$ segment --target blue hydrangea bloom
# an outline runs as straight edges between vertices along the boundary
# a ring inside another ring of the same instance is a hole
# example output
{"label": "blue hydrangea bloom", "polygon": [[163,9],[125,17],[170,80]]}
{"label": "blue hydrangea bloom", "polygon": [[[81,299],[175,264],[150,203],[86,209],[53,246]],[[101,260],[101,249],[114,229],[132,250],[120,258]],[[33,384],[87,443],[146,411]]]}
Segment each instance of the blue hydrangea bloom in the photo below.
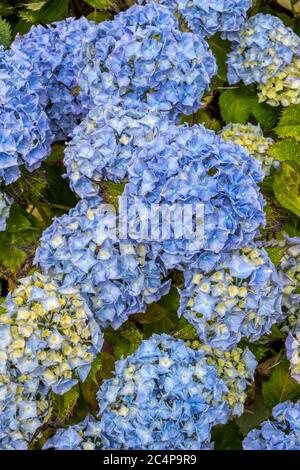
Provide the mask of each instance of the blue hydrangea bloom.
{"label": "blue hydrangea bloom", "polygon": [[[0,450],[27,450],[29,444],[38,428],[43,424],[43,420],[49,411],[50,405],[46,392],[43,388],[38,378],[28,378],[24,385],[23,380],[19,380],[12,375],[3,374],[1,370],[0,375]],[[5,353],[1,349],[0,356]]]}
{"label": "blue hydrangea bloom", "polygon": [[13,202],[14,201],[10,198],[4,193],[0,191],[0,231],[4,231],[6,230],[7,220],[9,216],[10,210],[10,208]]}
{"label": "blue hydrangea bloom", "polygon": [[244,450],[300,450],[300,402],[294,403],[290,401],[286,401],[275,406],[272,412],[273,419],[263,422],[260,429],[251,430],[243,442],[243,446]]}
{"label": "blue hydrangea bloom", "polygon": [[[198,125],[191,128],[185,126],[171,127],[143,148],[135,153],[135,157],[129,169],[129,181],[120,202],[125,198],[129,208],[134,204],[151,208],[152,214],[161,211],[161,206],[166,205],[173,215],[181,207],[183,211],[187,204],[192,205],[196,212],[197,205],[204,204],[204,239],[201,239],[201,234],[186,232],[180,238],[176,234],[176,227],[171,227],[171,234],[157,242],[153,242],[167,268],[181,269],[185,266],[199,266],[205,263],[214,263],[218,261],[218,254],[223,251],[235,249],[245,246],[252,241],[259,227],[265,221],[264,202],[257,183],[263,179],[263,174],[259,163],[249,155],[247,151],[240,146],[233,143],[224,141],[212,131]],[[129,223],[134,226],[136,217],[135,213],[129,215]],[[164,217],[160,223],[161,231],[166,221]],[[188,228],[183,225],[183,233]]]}
{"label": "blue hydrangea bloom", "polygon": [[229,350],[235,347],[244,336],[252,341],[259,339],[262,335],[270,332],[272,325],[282,318],[281,305],[281,284],[275,268],[269,259],[265,251],[253,246],[229,254],[225,254],[216,269],[207,273],[202,270],[195,271],[187,269],[185,273],[185,288],[180,291],[180,299],[179,316],[183,315],[196,329],[201,340],[212,347],[224,350]]}
{"label": "blue hydrangea bloom", "polygon": [[149,113],[149,109],[142,107],[136,110],[127,110],[120,107],[104,106],[94,108],[82,123],[74,129],[71,140],[66,148],[64,161],[67,171],[67,175],[70,179],[71,187],[81,198],[95,196],[99,193],[99,182],[105,179],[120,182],[127,177],[129,166],[136,150],[154,139],[156,135],[163,131],[170,125],[168,119],[159,113]]}
{"label": "blue hydrangea bloom", "polygon": [[275,76],[288,65],[290,65],[294,57],[300,55],[300,38],[277,17],[260,13],[250,18],[241,29],[237,40],[233,45],[232,51],[228,57],[228,77],[229,83],[233,84],[237,83],[241,80],[247,85],[253,83],[261,83],[265,84],[270,78]]}
{"label": "blue hydrangea bloom", "polygon": [[98,26],[83,17],[78,20],[71,18],[46,26],[39,25],[32,27],[28,34],[24,36],[18,36],[11,47],[13,53],[21,53],[25,55],[32,68],[32,72],[41,85],[39,92],[40,99],[47,113],[52,131],[56,140],[64,140],[73,129],[87,113],[91,101],[78,88],[77,76],[83,65],[82,54],[84,47],[95,39]]}
{"label": "blue hydrangea bloom", "polygon": [[252,5],[252,0],[156,0],[158,3],[163,4],[174,9],[178,10],[190,29],[195,33],[205,36],[211,36],[218,32],[222,32],[222,37],[230,39],[234,38],[237,31],[239,31],[245,21],[247,16],[247,12]]}
{"label": "blue hydrangea bloom", "polygon": [[100,422],[95,420],[93,416],[89,416],[81,423],[70,427],[66,429],[59,429],[54,436],[47,440],[42,449],[69,450],[67,451],[76,450],[101,450],[102,448],[101,440],[99,438],[101,430]]}
{"label": "blue hydrangea bloom", "polygon": [[290,362],[290,368],[292,377],[298,382],[300,383],[300,320],[298,317],[298,321],[296,325],[293,329],[289,334],[287,338],[285,343],[287,352],[287,356]]}
{"label": "blue hydrangea bloom", "polygon": [[[101,438],[105,449],[120,449],[183,450],[203,450],[212,448],[210,432],[213,426],[227,422],[232,413],[227,397],[229,391],[225,381],[219,378],[216,363],[210,361],[205,350],[195,350],[188,348],[182,340],[177,340],[167,335],[154,335],[148,340],[144,340],[134,354],[116,363],[115,376],[102,384],[97,396],[100,408],[99,417],[101,424]],[[252,360],[250,368],[254,367]]]}
{"label": "blue hydrangea bloom", "polygon": [[235,123],[231,123],[224,127],[221,132],[221,136],[223,140],[230,141],[243,146],[248,150],[249,154],[258,160],[262,165],[262,169],[266,177],[270,174],[272,166],[276,167],[280,164],[269,153],[269,149],[274,143],[273,138],[265,137],[261,129],[260,125],[255,126],[250,123],[245,124]]}
{"label": "blue hydrangea bloom", "polygon": [[103,204],[101,198],[96,197],[81,201],[67,214],[55,219],[52,225],[43,233],[40,246],[37,251],[35,260],[40,266],[44,272],[52,275],[61,282],[63,287],[77,287],[88,300],[90,307],[102,327],[110,326],[117,328],[132,314],[145,311],[147,304],[154,302],[167,293],[170,287],[170,281],[163,282],[164,270],[157,261],[150,247],[143,244],[118,239],[115,231],[116,217],[115,213],[110,206]]}
{"label": "blue hydrangea bloom", "polygon": [[0,374],[10,374],[12,369],[17,377],[23,377],[24,386],[34,378],[42,381],[45,386],[52,389],[55,393],[63,394],[75,385],[79,379],[84,381],[89,373],[93,359],[102,348],[103,337],[99,327],[84,300],[74,288],[63,289],[52,279],[35,272],[32,276],[20,280],[20,286],[8,295],[2,306],[6,311],[0,315]]}
{"label": "blue hydrangea bloom", "polygon": [[41,162],[49,155],[52,138],[47,117],[40,102],[37,91],[40,87],[38,80],[33,75],[30,62],[25,55],[20,52],[13,53],[0,47],[0,119],[1,123],[0,136],[0,181],[9,184],[17,180],[21,176],[20,166],[25,164],[27,170],[32,171],[40,166]]}
{"label": "blue hydrangea bloom", "polygon": [[168,112],[190,114],[200,108],[203,94],[209,87],[212,76],[217,72],[216,61],[205,40],[201,37],[192,33],[180,31],[178,22],[172,11],[165,6],[154,3],[150,3],[144,6],[136,5],[116,16],[113,21],[100,23],[96,41],[85,48],[85,66],[81,74],[80,85],[83,91],[93,98],[96,105],[110,102],[116,104],[122,103],[123,107],[129,108],[140,106],[140,102],[145,102],[155,111],[160,110]]}
{"label": "blue hydrangea bloom", "polygon": [[298,312],[300,307],[300,296],[299,292],[300,284],[300,237],[289,237],[285,232],[278,234],[278,238],[275,238],[269,241],[264,241],[260,244],[270,251],[270,255],[274,254],[279,260],[277,268],[278,268],[278,272],[283,288],[283,294],[282,305],[285,312],[291,316]]}

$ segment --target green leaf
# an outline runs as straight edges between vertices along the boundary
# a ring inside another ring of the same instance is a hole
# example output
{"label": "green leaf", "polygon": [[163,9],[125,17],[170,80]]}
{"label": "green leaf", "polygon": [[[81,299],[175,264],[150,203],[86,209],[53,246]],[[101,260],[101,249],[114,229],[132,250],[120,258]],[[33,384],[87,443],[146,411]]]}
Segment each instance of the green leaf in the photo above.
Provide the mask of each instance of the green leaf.
{"label": "green leaf", "polygon": [[183,340],[198,340],[199,338],[197,331],[193,325],[192,325],[186,320],[182,317],[182,320],[184,320],[184,326],[183,326],[177,331],[176,336]]}
{"label": "green leaf", "polygon": [[38,243],[41,232],[41,227],[35,218],[26,212],[22,207],[15,203],[12,205],[7,223],[7,227],[6,231],[0,233],[0,262],[5,268],[14,273],[18,270],[25,261],[28,256],[33,254]]}
{"label": "green leaf", "polygon": [[300,140],[300,105],[294,105],[296,106],[291,106],[285,109],[283,112],[278,125],[275,129],[275,131],[279,136],[284,137],[292,137],[296,139]]}
{"label": "green leaf", "polygon": [[289,369],[289,361],[284,360],[274,367],[271,374],[270,379],[262,384],[262,392],[264,400],[266,405],[273,408],[277,404],[289,400],[295,401],[300,398],[300,385],[291,377]]}
{"label": "green leaf", "polygon": [[268,129],[273,127],[277,121],[279,113],[279,109],[275,108],[263,103],[259,103],[255,89],[251,86],[246,87],[242,85],[242,87],[226,90],[220,95],[219,102],[222,117],[227,124],[232,123],[241,123],[245,124],[248,122],[252,122],[259,123],[263,129]]}
{"label": "green leaf", "polygon": [[266,251],[267,251],[269,257],[276,268],[278,267],[281,260],[286,250],[284,249],[286,248],[270,247],[266,247]]}
{"label": "green leaf", "polygon": [[112,0],[85,0],[86,3],[95,8],[100,10],[103,9],[108,9],[113,7],[114,1]]}
{"label": "green leaf", "polygon": [[216,119],[209,116],[209,115],[204,109],[200,109],[200,110],[193,114],[188,116],[183,116],[181,120],[181,123],[187,123],[191,126],[195,124],[203,124],[207,129],[211,129],[215,131],[215,132],[219,132],[221,128],[220,122]]}
{"label": "green leaf", "polygon": [[97,356],[93,362],[91,368],[90,372],[84,383],[80,383],[80,390],[83,398],[92,410],[96,411],[98,408],[98,403],[96,397],[96,395],[102,382],[112,376],[112,372],[114,368],[115,360],[114,356],[106,352],[100,352]]}
{"label": "green leaf", "polygon": [[287,138],[277,142],[269,149],[269,153],[275,158],[280,161],[293,161],[300,165],[300,143],[293,138]]}
{"label": "green leaf", "polygon": [[218,34],[207,40],[207,41],[217,61],[218,69],[218,76],[222,81],[227,82],[227,55],[230,50],[230,42],[228,41],[222,40],[219,34]]}
{"label": "green leaf", "polygon": [[5,16],[10,15],[12,14],[14,10],[14,6],[9,4],[7,1],[3,1],[3,0],[0,3],[0,16]]}
{"label": "green leaf", "polygon": [[300,218],[300,168],[295,163],[291,162],[283,162],[280,169],[274,177],[273,188],[275,196],[278,201],[282,206],[295,214]]}
{"label": "green leaf", "polygon": [[242,442],[239,428],[236,423],[231,422],[223,426],[219,426],[215,428],[212,432],[212,440],[214,443],[214,450],[242,450]]}
{"label": "green leaf", "polygon": [[52,393],[52,408],[51,421],[56,421],[60,423],[64,423],[66,421],[71,417],[76,404],[80,394],[78,383],[71,389],[63,395],[59,395]]}
{"label": "green leaf", "polygon": [[112,15],[111,13],[107,11],[103,11],[99,12],[100,11],[95,11],[86,16],[90,21],[94,21],[96,23],[100,23],[107,20],[111,20],[112,19]]}
{"label": "green leaf", "polygon": [[251,403],[245,406],[245,410],[242,416],[235,419],[235,421],[244,437],[250,430],[259,426],[264,420],[268,419],[271,415],[271,408],[267,407],[263,399],[261,390],[257,385],[254,398]]}
{"label": "green leaf", "polygon": [[5,49],[9,47],[12,40],[12,36],[10,24],[5,20],[0,17],[0,45],[3,45]]}
{"label": "green leaf", "polygon": [[29,6],[33,4],[26,4],[26,10],[20,11],[19,14],[20,18],[32,24],[37,24],[42,23],[47,24],[55,21],[59,21],[65,19],[69,14],[69,0],[59,0],[59,2],[56,0],[48,0],[45,2],[35,2],[33,9]]}

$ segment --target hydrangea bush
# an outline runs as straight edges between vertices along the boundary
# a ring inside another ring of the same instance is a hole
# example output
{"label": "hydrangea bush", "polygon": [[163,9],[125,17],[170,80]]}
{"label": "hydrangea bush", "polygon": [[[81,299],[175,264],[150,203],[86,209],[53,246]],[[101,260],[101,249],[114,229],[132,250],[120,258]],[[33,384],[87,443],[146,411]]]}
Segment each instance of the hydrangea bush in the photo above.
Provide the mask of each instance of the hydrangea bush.
{"label": "hydrangea bush", "polygon": [[300,450],[299,431],[300,376],[300,178],[299,23],[297,6],[281,0],[266,3],[262,0],[164,0],[55,2],[48,0],[41,2],[13,2],[1,10],[0,27],[0,450],[223,450]]}

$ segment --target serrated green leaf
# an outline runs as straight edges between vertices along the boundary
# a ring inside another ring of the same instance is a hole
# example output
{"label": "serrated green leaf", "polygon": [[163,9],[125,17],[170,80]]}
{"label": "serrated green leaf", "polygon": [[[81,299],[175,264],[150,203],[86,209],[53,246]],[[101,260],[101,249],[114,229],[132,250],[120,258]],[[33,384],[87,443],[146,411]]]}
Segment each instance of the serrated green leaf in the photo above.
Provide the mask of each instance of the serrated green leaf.
{"label": "serrated green leaf", "polygon": [[259,426],[262,422],[270,417],[271,413],[271,408],[267,407],[263,399],[261,390],[257,385],[255,392],[255,396],[253,401],[245,407],[245,410],[242,416],[234,420],[235,421],[244,437],[250,430],[255,428]]}
{"label": "serrated green leaf", "polygon": [[242,450],[242,441],[239,428],[235,423],[231,422],[223,426],[219,426],[213,429],[212,434],[212,440],[214,443],[214,450]]}
{"label": "serrated green leaf", "polygon": [[275,158],[280,161],[294,161],[300,165],[300,143],[293,138],[287,138],[277,142],[269,149],[269,153]]}
{"label": "serrated green leaf", "polygon": [[230,50],[230,42],[221,39],[220,34],[218,34],[207,40],[207,41],[217,61],[218,69],[218,76],[222,81],[227,82],[227,55]]}
{"label": "serrated green leaf", "polygon": [[71,417],[76,404],[80,394],[78,383],[71,389],[63,395],[58,395],[52,392],[52,410],[51,421],[56,421],[60,423],[64,423],[66,421]]}
{"label": "serrated green leaf", "polygon": [[285,248],[271,247],[266,247],[266,251],[267,251],[269,257],[276,268],[278,267],[281,260],[285,252]]}
{"label": "serrated green leaf", "polygon": [[225,90],[220,96],[219,103],[222,116],[224,120],[227,124],[232,123],[241,123],[245,124],[250,121],[251,122],[259,123],[263,129],[267,129],[273,127],[277,121],[279,113],[279,110],[266,104],[258,102],[258,98],[254,87],[250,86],[242,86],[242,87]]}
{"label": "serrated green leaf", "polygon": [[181,123],[187,123],[191,126],[197,124],[203,124],[207,129],[211,129],[215,131],[215,132],[219,132],[221,128],[220,122],[216,119],[209,116],[209,115],[204,109],[200,109],[200,110],[193,114],[188,116],[183,116],[181,120]]}
{"label": "serrated green leaf", "polygon": [[115,357],[110,354],[106,352],[100,352],[95,359],[92,364],[90,372],[86,380],[82,383],[80,383],[80,389],[82,396],[86,402],[92,410],[97,410],[98,406],[96,395],[103,380],[105,380],[111,377],[114,367],[115,361]]}
{"label": "serrated green leaf", "polygon": [[300,168],[295,163],[291,162],[283,162],[281,165],[280,171],[278,171],[274,177],[273,188],[275,196],[278,201],[282,206],[295,214],[300,218]]}
{"label": "serrated green leaf", "polygon": [[289,361],[285,360],[274,367],[271,374],[270,379],[262,384],[262,392],[264,400],[267,406],[273,408],[277,404],[285,401],[290,400],[294,401],[300,398],[300,385],[291,377],[289,369]]}
{"label": "serrated green leaf", "polygon": [[43,2],[35,2],[34,9],[26,8],[28,9],[19,11],[20,18],[29,23],[34,24],[44,23],[46,24],[65,19],[69,14],[69,0],[59,0],[59,2],[56,0],[48,0],[42,5]]}
{"label": "serrated green leaf", "polygon": [[113,7],[114,1],[112,0],[85,0],[85,2],[91,6],[100,10],[103,9],[108,9]]}
{"label": "serrated green leaf", "polygon": [[275,129],[275,131],[279,136],[284,137],[292,137],[300,141],[300,105],[294,105],[296,106],[291,106],[285,109],[283,112],[278,125]]}
{"label": "serrated green leaf", "polygon": [[35,248],[38,244],[41,233],[41,227],[35,218],[26,212],[22,207],[17,204],[13,204],[10,211],[10,215],[7,222],[7,227],[6,231],[0,233],[0,262],[5,268],[14,273],[19,269],[29,255],[34,253]]}
{"label": "serrated green leaf", "polygon": [[10,25],[7,21],[0,17],[0,45],[4,46],[4,48],[8,48],[9,47],[12,40],[12,34]]}
{"label": "serrated green leaf", "polygon": [[176,337],[177,337],[183,340],[195,340],[199,339],[199,335],[198,335],[197,331],[194,326],[190,324],[187,320],[182,317],[182,320],[184,320],[185,325],[181,327],[176,333]]}
{"label": "serrated green leaf", "polygon": [[90,21],[94,21],[96,23],[100,23],[104,21],[111,20],[112,18],[112,14],[108,11],[95,11],[86,16]]}
{"label": "serrated green leaf", "polygon": [[251,94],[250,96],[245,86],[240,88],[235,88],[223,91],[220,97],[219,102],[222,116],[224,120],[227,124],[231,122],[236,123],[244,123],[244,124],[248,122],[251,111],[253,99]]}

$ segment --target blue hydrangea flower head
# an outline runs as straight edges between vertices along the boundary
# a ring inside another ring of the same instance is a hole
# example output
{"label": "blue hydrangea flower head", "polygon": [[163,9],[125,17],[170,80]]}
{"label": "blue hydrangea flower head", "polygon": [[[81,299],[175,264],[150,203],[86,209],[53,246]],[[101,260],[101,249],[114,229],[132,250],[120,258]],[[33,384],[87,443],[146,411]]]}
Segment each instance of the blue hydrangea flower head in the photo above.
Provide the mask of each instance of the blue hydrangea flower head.
{"label": "blue hydrangea flower head", "polygon": [[9,374],[13,368],[18,377],[23,376],[24,385],[26,385],[25,375],[42,381],[45,386],[52,389],[55,393],[63,394],[78,382],[78,378],[83,381],[87,377],[93,360],[102,347],[103,341],[102,334],[89,309],[84,300],[75,289],[61,289],[59,285],[52,279],[35,272],[32,276],[20,280],[20,286],[8,295],[3,305],[5,312],[0,317],[0,347],[2,352],[0,364],[2,374]]}
{"label": "blue hydrangea flower head", "polygon": [[260,102],[266,102],[272,106],[280,106],[287,107],[300,104],[300,57],[295,55],[290,65],[288,65],[265,83],[261,83],[258,87],[258,96]]}
{"label": "blue hydrangea flower head", "polygon": [[[242,147],[231,142],[226,142],[212,131],[198,125],[191,128],[185,126],[171,127],[165,132],[161,133],[145,147],[136,152],[135,157],[129,169],[129,182],[126,186],[121,202],[125,197],[128,205],[141,204],[146,207],[159,212],[162,206],[166,206],[174,219],[174,212],[188,204],[196,210],[198,205],[203,204],[204,240],[195,232],[191,234],[187,227],[183,226],[183,236],[177,238],[174,227],[172,233],[158,242],[158,251],[167,268],[183,269],[187,265],[191,267],[216,261],[221,252],[235,249],[248,245],[253,239],[259,227],[265,221],[264,202],[257,183],[264,179],[259,163],[248,154]],[[135,213],[129,219],[129,223],[135,224]],[[165,222],[164,218],[160,223],[161,230]]]}
{"label": "blue hydrangea flower head", "polygon": [[154,302],[167,293],[170,287],[170,281],[163,282],[165,272],[150,247],[144,244],[118,239],[116,233],[116,215],[112,207],[102,203],[101,198],[97,197],[81,201],[67,214],[55,219],[51,226],[43,233],[40,246],[37,251],[35,260],[40,266],[44,272],[50,274],[61,283],[63,287],[77,287],[88,301],[91,309],[102,327],[110,326],[117,328],[132,314],[145,311],[147,304]]}
{"label": "blue hydrangea flower head", "polygon": [[47,440],[42,449],[67,450],[101,450],[102,448],[101,440],[99,438],[101,430],[100,422],[95,420],[93,416],[89,416],[81,423],[70,427],[66,429],[59,429],[54,436]]}
{"label": "blue hydrangea flower head", "polygon": [[150,113],[146,106],[139,109],[126,110],[121,107],[111,106],[93,108],[83,122],[74,129],[71,140],[66,148],[64,161],[67,171],[67,175],[70,179],[71,187],[81,198],[95,196],[99,193],[99,182],[106,179],[116,182],[121,182],[127,177],[128,169],[135,151],[154,139],[158,134],[171,125],[168,119],[160,113]]}
{"label": "blue hydrangea flower head", "polygon": [[277,234],[277,237],[269,241],[264,241],[261,243],[267,250],[270,250],[270,255],[273,253],[278,259],[278,266],[277,266],[280,279],[282,284],[283,296],[282,303],[285,313],[292,317],[292,316],[299,311],[300,305],[300,297],[299,293],[300,283],[300,237],[289,237],[285,232]]}
{"label": "blue hydrangea flower head", "polygon": [[134,354],[116,363],[114,378],[105,381],[100,388],[97,396],[100,408],[99,417],[101,424],[101,438],[105,449],[138,449],[165,450],[171,449],[196,450],[212,449],[210,433],[213,426],[226,422],[233,412],[227,400],[229,390],[225,380],[219,377],[216,365],[210,358],[205,350],[195,350],[188,348],[182,340],[178,340],[166,335],[154,335],[148,340],[144,340]]}
{"label": "blue hydrangea flower head", "polygon": [[178,11],[189,27],[195,33],[204,36],[211,36],[218,32],[222,32],[222,37],[230,39],[234,38],[236,34],[240,29],[247,17],[247,12],[252,5],[252,0],[155,0],[158,2]]}
{"label": "blue hydrangea flower head", "polygon": [[281,19],[272,15],[259,13],[248,20],[243,26],[239,33],[238,39],[234,42],[232,51],[228,57],[228,75],[229,83],[234,84],[242,81],[247,85],[252,83],[265,84],[272,77],[274,77],[287,66],[291,64],[294,56],[300,56],[300,39],[289,27],[285,26]]}
{"label": "blue hydrangea flower head", "polygon": [[25,55],[20,52],[5,51],[1,46],[0,51],[0,118],[1,122],[0,137],[0,181],[6,184],[16,181],[21,175],[20,166],[25,164],[27,170],[32,171],[40,166],[41,162],[50,154],[50,145],[52,141],[52,135],[49,128],[47,117],[40,102],[37,91],[39,84],[31,70],[31,64]]}
{"label": "blue hydrangea flower head", "polygon": [[40,25],[32,27],[26,35],[17,37],[11,47],[13,53],[24,53],[32,68],[32,72],[41,85],[39,92],[40,100],[46,109],[52,131],[56,140],[64,140],[73,129],[88,112],[90,100],[79,90],[77,77],[84,64],[82,60],[82,54],[84,47],[95,39],[98,28],[96,24],[83,17],[79,19],[69,18],[60,22],[45,26]]}
{"label": "blue hydrangea flower head", "polygon": [[287,352],[287,356],[290,362],[290,368],[292,377],[298,382],[300,383],[300,319],[299,317],[296,325],[289,334],[287,338],[285,343]]}
{"label": "blue hydrangea flower head", "polygon": [[7,220],[9,216],[10,210],[10,208],[13,202],[13,200],[4,193],[0,191],[0,231],[4,231],[6,230]]}
{"label": "blue hydrangea flower head", "polygon": [[249,154],[258,160],[262,165],[262,169],[265,175],[268,176],[273,165],[276,166],[276,162],[274,158],[268,154],[268,150],[274,143],[273,139],[265,137],[259,125],[257,126],[248,123],[246,124],[232,123],[222,129],[221,136],[225,141],[231,141],[244,147],[248,150]]}
{"label": "blue hydrangea flower head", "polygon": [[290,401],[286,401],[275,406],[272,412],[272,420],[264,421],[261,425],[260,429],[251,430],[243,442],[243,446],[244,450],[300,450],[300,402],[294,403]]}
{"label": "blue hydrangea flower head", "polygon": [[227,351],[234,348],[241,339],[245,337],[254,342],[263,335],[270,332],[272,325],[282,318],[281,305],[281,284],[275,268],[269,259],[265,251],[252,246],[229,254],[224,254],[217,268],[211,271],[206,272],[199,270],[195,271],[187,269],[185,273],[185,288],[180,291],[180,298],[179,316],[183,315],[196,329],[201,340],[212,347]]}
{"label": "blue hydrangea flower head", "polygon": [[[41,385],[39,379],[27,376],[25,383],[22,377],[17,378],[10,374],[5,374],[1,369],[0,376],[0,450],[27,450],[29,444],[37,430],[42,426],[44,419],[49,412],[50,404],[45,390]],[[4,353],[1,347],[0,355],[2,360]]]}
{"label": "blue hydrangea flower head", "polygon": [[97,41],[86,48],[85,53],[85,66],[81,74],[80,85],[83,91],[88,95],[92,97],[96,105],[107,103],[117,104],[121,103],[125,108],[139,107],[141,102],[145,102],[149,107],[155,111],[159,110],[174,114],[179,113],[190,114],[200,107],[203,94],[209,87],[211,79],[217,72],[216,61],[205,40],[201,37],[192,33],[179,31],[178,22],[172,11],[165,6],[154,3],[150,3],[143,6],[137,4],[116,16],[113,21],[101,23],[98,28]]}

